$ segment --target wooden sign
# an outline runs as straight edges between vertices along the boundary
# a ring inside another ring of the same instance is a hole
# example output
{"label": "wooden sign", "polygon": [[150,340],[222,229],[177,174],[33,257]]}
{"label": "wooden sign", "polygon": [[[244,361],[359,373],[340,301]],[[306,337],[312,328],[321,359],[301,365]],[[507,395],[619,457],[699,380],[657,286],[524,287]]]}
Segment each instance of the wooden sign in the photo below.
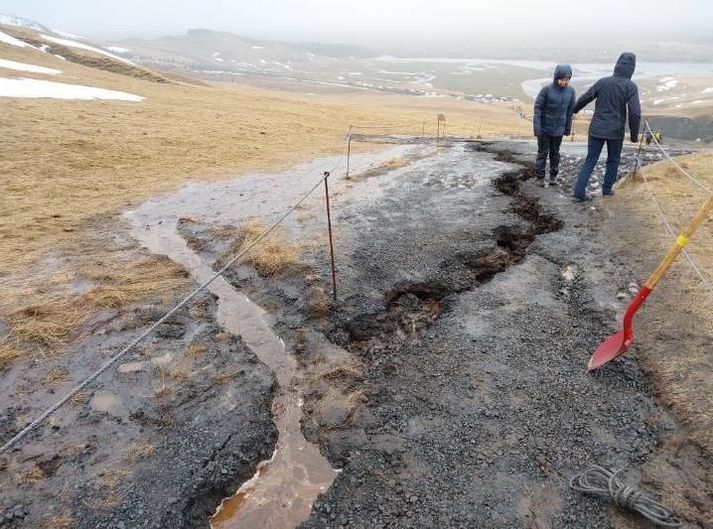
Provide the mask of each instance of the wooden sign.
{"label": "wooden sign", "polygon": [[443,113],[439,113],[437,117],[439,122],[443,121],[444,123],[446,120],[446,118],[444,114]]}

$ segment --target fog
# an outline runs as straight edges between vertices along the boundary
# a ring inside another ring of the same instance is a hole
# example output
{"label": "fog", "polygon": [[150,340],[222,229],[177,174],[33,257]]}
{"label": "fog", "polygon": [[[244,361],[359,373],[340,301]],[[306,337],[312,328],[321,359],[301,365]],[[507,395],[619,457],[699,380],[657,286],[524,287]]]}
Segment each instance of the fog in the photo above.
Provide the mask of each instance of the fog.
{"label": "fog", "polygon": [[713,2],[698,0],[515,0],[474,1],[468,0],[273,0],[262,2],[251,0],[209,0],[197,1],[153,0],[92,0],[4,0],[0,6],[0,12],[36,20],[52,27],[91,36],[159,36],[199,27],[233,32],[248,36],[264,38],[335,41],[386,46],[410,41],[415,45],[425,42],[456,42],[460,39],[499,39],[504,42],[545,37],[553,41],[569,39],[574,35],[593,38],[618,37],[668,38],[673,35],[697,38],[708,33],[713,21]]}

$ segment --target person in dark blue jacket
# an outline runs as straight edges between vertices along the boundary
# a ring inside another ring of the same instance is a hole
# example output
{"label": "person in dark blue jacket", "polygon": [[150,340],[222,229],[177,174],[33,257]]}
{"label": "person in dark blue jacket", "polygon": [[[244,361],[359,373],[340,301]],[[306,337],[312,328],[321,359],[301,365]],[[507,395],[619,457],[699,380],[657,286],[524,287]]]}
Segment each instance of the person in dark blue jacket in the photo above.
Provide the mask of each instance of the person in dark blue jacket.
{"label": "person in dark blue jacket", "polygon": [[589,129],[588,154],[580,170],[574,189],[574,197],[580,201],[591,200],[591,196],[586,192],[587,185],[605,143],[607,147],[606,171],[602,191],[603,195],[613,195],[612,188],[616,180],[624,139],[628,108],[628,120],[631,141],[636,143],[638,139],[641,113],[638,89],[635,83],[631,81],[636,65],[636,55],[626,52],[621,54],[615,67],[613,76],[600,79],[578,100],[574,108],[576,114],[592,101],[596,99],[594,114]]}
{"label": "person in dark blue jacket", "polygon": [[573,110],[576,98],[574,89],[568,85],[573,74],[570,65],[556,65],[553,82],[541,89],[535,101],[533,119],[534,134],[537,138],[538,148],[536,163],[536,176],[539,183],[546,186],[545,175],[546,164],[548,156],[550,161],[550,183],[554,184],[559,170],[560,154],[560,148],[563,136],[571,133]]}

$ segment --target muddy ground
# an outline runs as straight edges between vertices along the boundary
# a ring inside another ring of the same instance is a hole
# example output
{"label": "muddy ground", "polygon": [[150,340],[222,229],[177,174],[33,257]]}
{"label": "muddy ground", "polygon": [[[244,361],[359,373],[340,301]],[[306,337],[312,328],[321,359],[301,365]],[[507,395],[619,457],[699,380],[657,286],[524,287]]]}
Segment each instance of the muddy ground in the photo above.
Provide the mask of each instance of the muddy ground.
{"label": "muddy ground", "polygon": [[[225,332],[216,322],[216,300],[211,294],[200,294],[183,311],[159,327],[155,333],[108,372],[88,390],[82,392],[27,439],[0,458],[0,528],[174,528],[207,527],[207,521],[221,500],[252,476],[258,463],[272,455],[277,436],[270,407],[277,383],[273,375],[237,337]],[[106,310],[83,328],[87,338],[55,358],[26,358],[0,374],[0,438],[6,441],[167,311],[179,299],[178,294],[170,299],[150,299],[125,311]]]}
{"label": "muddy ground", "polygon": [[[689,518],[689,527],[711,527],[709,490],[712,466],[709,454],[685,442],[685,429],[656,401],[632,354],[592,375],[585,373],[586,362],[599,341],[617,326],[617,318],[629,300],[634,264],[628,255],[608,255],[606,235],[597,231],[603,220],[601,204],[576,204],[569,198],[571,182],[585,152],[582,145],[566,145],[558,188],[540,189],[531,179],[532,143],[489,143],[454,143],[435,156],[379,179],[378,194],[337,202],[338,301],[325,313],[314,310],[315,277],[323,290],[329,292],[328,260],[325,251],[308,252],[299,266],[275,279],[237,273],[228,274],[231,282],[277,314],[276,330],[294,347],[308,375],[304,430],[336,467],[344,468],[334,484],[314,505],[313,513],[300,528],[335,527],[642,527],[646,525],[600,501],[567,489],[568,477],[595,464],[629,469],[628,476],[655,487],[665,459],[667,472],[680,491],[677,506]],[[208,253],[211,241],[194,228],[187,238]],[[635,150],[625,152],[622,172],[633,169]],[[600,163],[589,190],[597,191],[604,167]],[[651,150],[644,157],[647,163],[661,159]],[[349,352],[349,361],[331,352],[335,349]]]}
{"label": "muddy ground", "polygon": [[[332,302],[328,255],[324,244],[303,246],[299,262],[268,278],[243,265],[225,274],[230,283],[272,313],[275,329],[299,362],[304,434],[340,472],[330,489],[319,497],[301,528],[507,527],[636,528],[649,526],[605,503],[567,489],[568,477],[595,464],[629,469],[627,475],[654,488],[662,484],[656,473],[667,472],[667,485],[678,487],[677,506],[691,528],[713,528],[710,489],[713,473],[710,455],[687,439],[686,430],[657,400],[632,354],[590,376],[584,369],[592,350],[615,326],[640,273],[636,256],[610,253],[601,226],[607,223],[606,199],[583,205],[571,201],[568,190],[586,148],[578,144],[564,144],[560,187],[541,189],[531,180],[532,142],[453,142],[436,151],[430,146],[403,156],[410,162],[394,170],[356,170],[350,182],[335,182],[334,211],[338,298]],[[0,460],[2,524],[11,527],[63,526],[68,527],[206,527],[208,514],[254,472],[257,462],[269,458],[277,440],[269,406],[277,388],[274,377],[238,337],[217,326],[215,298],[207,294],[137,354],[123,362],[126,373],[115,372],[86,400],[71,406],[18,450]],[[76,380],[117,350],[118,344],[137,334],[155,314],[157,301],[128,314],[107,314],[90,329],[93,339],[56,362]],[[21,363],[3,376],[0,431],[5,439],[68,386],[25,391],[44,379]],[[205,262],[222,262],[231,243],[214,235],[227,216],[218,206],[202,219],[165,218]],[[303,215],[291,228],[295,238],[323,243],[323,214]],[[241,216],[271,214],[273,205],[249,194]],[[622,172],[632,167],[636,152],[626,150]],[[596,191],[604,168],[601,163],[589,189]],[[46,375],[53,365],[39,363]],[[178,365],[188,353],[190,364]],[[659,160],[652,150],[645,159]]]}

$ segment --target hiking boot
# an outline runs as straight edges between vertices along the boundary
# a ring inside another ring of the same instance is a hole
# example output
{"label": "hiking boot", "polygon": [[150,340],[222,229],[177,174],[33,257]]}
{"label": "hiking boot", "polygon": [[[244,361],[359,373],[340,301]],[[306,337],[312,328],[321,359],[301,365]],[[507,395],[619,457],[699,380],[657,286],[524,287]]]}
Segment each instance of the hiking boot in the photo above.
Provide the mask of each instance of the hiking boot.
{"label": "hiking boot", "polygon": [[574,196],[573,198],[577,201],[581,202],[585,202],[592,201],[593,199],[592,195],[589,193],[585,193],[584,197],[575,195]]}
{"label": "hiking boot", "polygon": [[615,194],[613,190],[609,190],[611,191],[602,191],[602,196],[614,196],[614,194]]}
{"label": "hiking boot", "polygon": [[537,185],[540,187],[546,187],[546,183],[544,177],[543,178],[539,178],[538,176],[537,181]]}

